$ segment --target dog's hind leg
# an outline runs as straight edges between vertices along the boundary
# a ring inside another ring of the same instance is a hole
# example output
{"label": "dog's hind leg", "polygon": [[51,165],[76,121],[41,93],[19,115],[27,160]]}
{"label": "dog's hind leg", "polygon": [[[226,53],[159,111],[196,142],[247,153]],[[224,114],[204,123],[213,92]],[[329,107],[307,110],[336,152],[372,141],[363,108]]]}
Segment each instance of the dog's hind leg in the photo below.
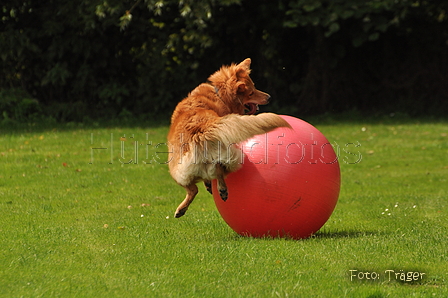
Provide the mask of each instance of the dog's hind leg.
{"label": "dog's hind leg", "polygon": [[228,193],[226,184],[224,179],[225,173],[224,167],[220,164],[218,163],[217,165],[216,163],[217,182],[217,188],[219,192],[220,196],[223,201],[226,201],[228,197]]}
{"label": "dog's hind leg", "polygon": [[184,215],[186,212],[190,204],[191,204],[198,192],[198,187],[194,183],[187,186],[184,186],[187,192],[186,198],[184,200],[177,208],[175,213],[175,217],[178,218]]}
{"label": "dog's hind leg", "polygon": [[213,194],[212,189],[212,184],[210,180],[205,180],[204,183],[205,186],[207,191],[211,194]]}

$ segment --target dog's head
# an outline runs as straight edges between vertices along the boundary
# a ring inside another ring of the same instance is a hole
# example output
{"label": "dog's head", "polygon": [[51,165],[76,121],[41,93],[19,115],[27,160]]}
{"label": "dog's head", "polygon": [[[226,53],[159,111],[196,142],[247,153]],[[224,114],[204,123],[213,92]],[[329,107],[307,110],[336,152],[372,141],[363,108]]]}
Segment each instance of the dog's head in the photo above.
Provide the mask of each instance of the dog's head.
{"label": "dog's head", "polygon": [[258,109],[258,105],[266,105],[269,101],[270,95],[261,91],[256,89],[253,82],[250,77],[250,69],[251,59],[248,58],[239,64],[233,64],[229,66],[224,66],[218,71],[209,77],[209,80],[214,87],[218,96],[223,102],[230,109],[232,113],[245,114],[254,114]]}

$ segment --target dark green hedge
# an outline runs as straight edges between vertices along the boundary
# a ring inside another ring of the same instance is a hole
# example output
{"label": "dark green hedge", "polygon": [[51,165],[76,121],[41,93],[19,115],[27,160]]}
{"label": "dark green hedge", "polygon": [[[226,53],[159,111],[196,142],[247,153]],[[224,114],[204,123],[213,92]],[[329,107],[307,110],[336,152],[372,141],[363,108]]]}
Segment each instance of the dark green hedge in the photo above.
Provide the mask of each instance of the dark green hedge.
{"label": "dark green hedge", "polygon": [[1,4],[0,41],[0,118],[19,121],[48,117],[64,121],[81,121],[85,119],[125,117],[168,117],[175,104],[197,85],[223,64],[240,61],[247,57],[253,58],[253,76],[257,86],[274,96],[269,110],[299,115],[356,110],[366,113],[403,112],[412,115],[445,115],[448,111],[448,4],[445,0],[425,1],[388,0],[374,1],[341,0],[331,1],[299,0],[283,1],[261,0],[186,0],[88,1],[78,0],[66,1],[10,0]]}

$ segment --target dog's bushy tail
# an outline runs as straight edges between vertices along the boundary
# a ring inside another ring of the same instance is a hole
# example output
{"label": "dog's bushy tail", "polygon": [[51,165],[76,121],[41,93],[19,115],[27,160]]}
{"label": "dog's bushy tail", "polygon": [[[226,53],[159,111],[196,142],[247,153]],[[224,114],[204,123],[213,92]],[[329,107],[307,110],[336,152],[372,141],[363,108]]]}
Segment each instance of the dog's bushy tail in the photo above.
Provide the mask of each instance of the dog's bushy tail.
{"label": "dog's bushy tail", "polygon": [[270,113],[262,113],[258,115],[243,115],[233,114],[227,115],[218,120],[213,127],[205,136],[206,139],[210,141],[219,141],[225,144],[239,143],[257,135],[269,132],[279,127],[286,127],[291,128],[288,122],[276,114]]}

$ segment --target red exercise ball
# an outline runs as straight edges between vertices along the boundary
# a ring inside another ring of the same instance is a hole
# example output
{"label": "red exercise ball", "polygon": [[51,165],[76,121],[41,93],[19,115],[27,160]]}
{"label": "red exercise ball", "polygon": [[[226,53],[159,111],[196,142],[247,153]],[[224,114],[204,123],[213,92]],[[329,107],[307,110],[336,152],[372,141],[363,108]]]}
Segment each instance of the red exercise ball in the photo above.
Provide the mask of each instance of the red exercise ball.
{"label": "red exercise ball", "polygon": [[222,217],[231,228],[240,235],[256,237],[288,237],[296,239],[306,238],[317,232],[325,223],[331,215],[336,205],[340,189],[340,170],[337,156],[332,146],[321,132],[309,123],[294,117],[281,115],[292,126],[293,130],[286,128],[278,128],[266,134],[256,136],[246,141],[240,145],[245,155],[241,169],[228,175],[226,179],[229,197],[225,203],[220,197],[216,187],[216,179],[213,183],[213,194],[215,203]]}

